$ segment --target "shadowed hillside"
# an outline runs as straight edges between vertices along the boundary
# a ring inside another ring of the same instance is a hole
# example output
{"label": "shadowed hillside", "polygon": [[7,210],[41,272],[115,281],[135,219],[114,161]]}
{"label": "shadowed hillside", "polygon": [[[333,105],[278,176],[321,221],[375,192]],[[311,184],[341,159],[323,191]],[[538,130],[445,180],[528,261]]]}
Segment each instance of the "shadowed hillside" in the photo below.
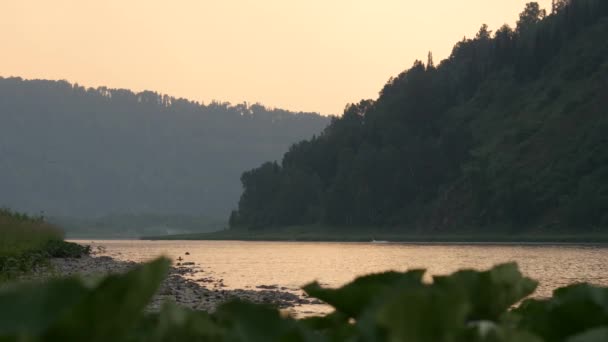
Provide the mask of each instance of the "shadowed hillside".
{"label": "shadowed hillside", "polygon": [[428,233],[460,231],[473,228],[489,231],[569,230],[608,228],[608,2],[601,0],[556,1],[550,15],[533,2],[527,5],[514,29],[506,25],[493,32],[484,24],[475,38],[457,42],[449,58],[436,65],[430,53],[427,64],[417,61],[412,68],[389,80],[377,100],[365,100],[347,107],[342,117],[335,119],[320,135],[293,145],[280,164],[271,162],[243,174],[241,179],[245,189],[237,210],[231,216],[232,226],[253,228],[321,224],[350,227],[377,226]]}
{"label": "shadowed hillside", "polygon": [[22,211],[38,213],[43,210],[46,216],[95,217],[112,214],[201,215],[212,217],[226,217],[236,201],[241,190],[237,179],[242,172],[266,160],[279,158],[291,143],[321,131],[330,120],[314,113],[294,113],[278,109],[269,109],[259,105],[233,105],[215,102],[205,105],[151,92],[134,93],[128,90],[103,88],[91,89],[62,81],[24,80],[17,78],[0,78],[0,190],[0,204]]}

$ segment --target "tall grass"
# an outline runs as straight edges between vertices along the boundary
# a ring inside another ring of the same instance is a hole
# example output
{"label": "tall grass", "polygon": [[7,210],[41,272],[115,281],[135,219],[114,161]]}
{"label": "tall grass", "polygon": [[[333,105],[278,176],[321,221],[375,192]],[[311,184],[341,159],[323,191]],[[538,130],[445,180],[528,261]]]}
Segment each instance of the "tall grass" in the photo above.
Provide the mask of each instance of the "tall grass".
{"label": "tall grass", "polygon": [[63,234],[61,230],[54,226],[44,221],[43,217],[34,217],[12,211],[8,209],[0,208],[0,256],[16,256],[26,252],[35,250],[40,248],[50,241],[63,239]]}
{"label": "tall grass", "polygon": [[29,272],[39,266],[47,263],[50,258],[78,258],[89,253],[91,247],[63,241],[63,232],[57,227],[45,221],[43,217],[34,217],[12,211],[8,209],[0,209],[0,283],[14,279],[21,274]]}

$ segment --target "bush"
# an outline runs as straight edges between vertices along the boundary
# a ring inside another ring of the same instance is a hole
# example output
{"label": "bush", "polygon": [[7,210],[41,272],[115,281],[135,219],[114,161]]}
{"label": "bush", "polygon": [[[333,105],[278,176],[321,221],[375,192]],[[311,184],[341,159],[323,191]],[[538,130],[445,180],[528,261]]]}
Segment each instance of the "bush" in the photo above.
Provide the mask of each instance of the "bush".
{"label": "bush", "polygon": [[0,282],[9,280],[15,278],[20,274],[28,272],[36,267],[46,264],[49,258],[79,258],[90,253],[90,246],[82,246],[75,243],[66,242],[62,240],[48,240],[42,247],[13,255],[0,255]]}
{"label": "bush", "polygon": [[33,217],[6,209],[0,209],[0,256],[13,256],[42,248],[49,240],[63,240],[63,235],[61,230],[45,221],[42,217]]}
{"label": "bush", "polygon": [[63,241],[63,234],[60,229],[46,222],[42,216],[34,217],[6,209],[0,207],[0,282],[11,279],[21,273],[26,272],[44,263],[50,258],[56,257],[61,258],[77,258],[90,253],[90,247]]}
{"label": "bush", "polygon": [[91,247],[87,245],[88,246],[84,246],[74,243],[68,242],[61,240],[49,240],[41,252],[48,254],[47,255],[52,258],[79,258],[85,255],[89,255],[91,251]]}

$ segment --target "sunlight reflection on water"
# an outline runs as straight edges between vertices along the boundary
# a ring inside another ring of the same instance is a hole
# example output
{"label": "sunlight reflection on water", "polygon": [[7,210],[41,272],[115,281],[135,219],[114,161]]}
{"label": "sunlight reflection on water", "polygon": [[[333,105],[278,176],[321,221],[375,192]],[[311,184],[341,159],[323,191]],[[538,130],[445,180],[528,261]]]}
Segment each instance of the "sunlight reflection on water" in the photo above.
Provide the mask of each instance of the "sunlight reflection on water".
{"label": "sunlight reflection on water", "polygon": [[594,284],[608,286],[608,245],[495,245],[473,244],[393,244],[349,243],[281,242],[201,241],[171,241],[99,240],[76,242],[106,246],[106,254],[122,260],[145,261],[164,254],[174,259],[181,257],[186,261],[200,264],[205,275],[223,279],[228,288],[254,288],[259,285],[274,285],[295,289],[315,279],[326,286],[338,286],[350,281],[359,275],[390,270],[403,271],[414,268],[426,268],[429,275],[447,274],[463,268],[486,269],[498,263],[517,261],[524,274],[541,282],[534,296],[548,297],[555,288],[578,282],[589,282]]}

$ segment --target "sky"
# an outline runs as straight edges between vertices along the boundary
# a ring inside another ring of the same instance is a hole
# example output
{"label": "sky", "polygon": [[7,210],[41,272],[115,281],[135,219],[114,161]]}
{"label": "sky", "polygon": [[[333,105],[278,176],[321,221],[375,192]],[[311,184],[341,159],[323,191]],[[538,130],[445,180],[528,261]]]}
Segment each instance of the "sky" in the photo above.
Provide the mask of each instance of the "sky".
{"label": "sky", "polygon": [[[527,0],[257,0],[37,0],[1,0],[0,5],[0,76],[65,80],[87,86],[150,90],[206,103],[215,100],[237,103],[246,102],[299,111],[313,111],[325,114],[341,114],[346,104],[369,98],[374,99],[387,80],[411,66],[416,59],[425,60],[428,52],[433,51],[436,64],[449,55],[454,44],[465,36],[473,37],[483,22],[494,30],[506,23],[514,25]],[[551,0],[540,0],[541,7],[550,8]]]}

